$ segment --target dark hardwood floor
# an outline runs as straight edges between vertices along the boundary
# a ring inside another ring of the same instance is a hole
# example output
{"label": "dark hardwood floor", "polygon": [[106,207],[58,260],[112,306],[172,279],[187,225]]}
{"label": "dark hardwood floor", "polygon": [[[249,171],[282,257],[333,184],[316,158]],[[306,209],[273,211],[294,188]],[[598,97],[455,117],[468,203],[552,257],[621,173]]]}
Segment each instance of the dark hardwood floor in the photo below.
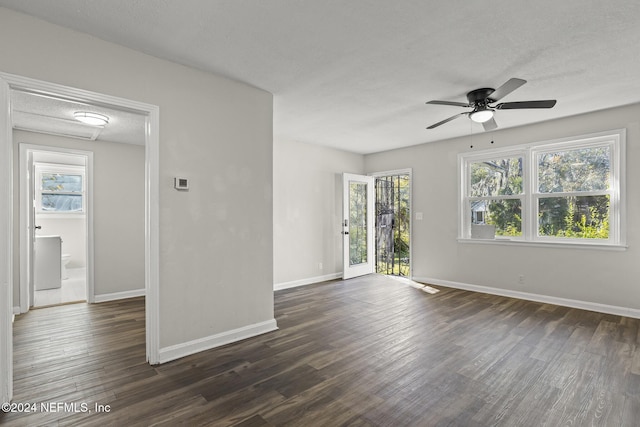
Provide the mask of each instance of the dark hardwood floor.
{"label": "dark hardwood floor", "polygon": [[[141,298],[93,305],[77,304],[34,310],[17,318],[14,327],[14,403],[37,403],[37,412],[0,414],[0,423],[9,426],[69,425],[74,426],[201,426],[554,426],[640,426],[640,320],[446,288],[433,295],[384,276],[370,276],[346,281],[335,281],[275,292],[275,303],[278,331],[154,367],[145,363],[144,302]],[[58,412],[41,412],[40,403],[48,404]],[[110,411],[95,412],[96,403]]]}

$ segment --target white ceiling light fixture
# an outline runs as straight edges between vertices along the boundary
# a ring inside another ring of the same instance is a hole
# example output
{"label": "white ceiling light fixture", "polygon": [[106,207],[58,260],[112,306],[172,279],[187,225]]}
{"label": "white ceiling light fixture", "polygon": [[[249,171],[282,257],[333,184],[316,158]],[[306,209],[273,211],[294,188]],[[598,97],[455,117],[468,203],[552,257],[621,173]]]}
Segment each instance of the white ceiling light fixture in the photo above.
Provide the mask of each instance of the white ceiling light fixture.
{"label": "white ceiling light fixture", "polygon": [[471,112],[469,116],[474,122],[480,123],[484,123],[488,121],[493,118],[494,114],[494,111],[489,109],[480,109],[476,111]]}
{"label": "white ceiling light fixture", "polygon": [[109,118],[108,116],[96,113],[83,111],[74,112],[75,119],[83,123],[94,126],[104,126],[109,123]]}

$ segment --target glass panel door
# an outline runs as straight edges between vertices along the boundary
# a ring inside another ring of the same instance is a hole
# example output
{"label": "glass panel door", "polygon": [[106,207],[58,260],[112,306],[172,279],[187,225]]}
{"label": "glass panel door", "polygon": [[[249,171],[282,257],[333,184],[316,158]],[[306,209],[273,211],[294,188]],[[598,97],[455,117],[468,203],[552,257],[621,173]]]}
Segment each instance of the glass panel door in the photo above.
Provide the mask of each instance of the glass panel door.
{"label": "glass panel door", "polygon": [[343,178],[343,243],[344,247],[343,270],[343,278],[346,279],[372,273],[374,268],[373,235],[374,191],[373,177],[344,173]]}
{"label": "glass panel door", "polygon": [[348,224],[349,234],[349,266],[362,264],[367,262],[367,195],[367,183],[350,181],[349,186],[349,220]]}

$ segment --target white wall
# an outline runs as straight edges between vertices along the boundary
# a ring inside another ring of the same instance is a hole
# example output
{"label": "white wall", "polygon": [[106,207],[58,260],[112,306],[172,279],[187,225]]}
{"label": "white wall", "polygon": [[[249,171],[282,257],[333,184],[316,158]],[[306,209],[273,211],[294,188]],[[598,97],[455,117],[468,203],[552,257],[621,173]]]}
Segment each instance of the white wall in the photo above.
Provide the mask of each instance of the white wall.
{"label": "white wall", "polygon": [[[444,141],[437,142],[365,156],[365,164],[367,172],[413,167],[413,212],[424,212],[424,221],[413,221],[413,261],[414,277],[490,287],[640,310],[640,288],[637,281],[640,276],[640,251],[637,246],[640,241],[640,193],[637,188],[640,177],[640,168],[635,167],[640,161],[640,104],[517,128],[507,129]],[[520,247],[457,243],[458,202],[457,153],[561,138],[598,132],[619,128],[627,128],[627,251],[621,251],[531,247]],[[519,274],[525,275],[525,285],[518,284]]]}
{"label": "white wall", "polygon": [[[160,170],[159,212],[160,232],[159,340],[161,349],[273,320],[272,144],[273,98],[271,94],[247,85],[153,57],[5,9],[0,9],[0,71],[129,99],[159,106]],[[173,176],[190,177],[190,191],[180,193],[172,188]]]}
{"label": "white wall", "polygon": [[[342,227],[340,226],[342,217],[342,181],[341,176],[342,172],[363,173],[364,167],[364,156],[324,147],[296,142],[275,141],[273,151],[274,181],[274,282],[276,289],[295,284],[309,283],[331,276],[342,275]],[[319,263],[323,263],[323,268],[319,269]]]}
{"label": "white wall", "polygon": [[[145,289],[144,268],[144,187],[145,157],[144,146],[100,141],[89,141],[22,131],[14,131],[14,218],[19,218],[19,183],[18,179],[19,143],[67,148],[93,152],[94,241],[94,288],[96,296],[128,291]],[[84,220],[66,219],[43,219],[39,217],[36,222],[43,227],[39,234],[55,234],[59,232],[63,239],[63,253],[71,253],[72,257],[69,268],[84,266],[84,243],[80,237],[70,232],[70,227],[79,226],[71,222],[84,222]],[[19,256],[14,256],[14,306],[17,306],[19,285]],[[14,238],[14,254],[19,254],[19,240]],[[18,222],[14,220],[14,236],[19,236]]]}

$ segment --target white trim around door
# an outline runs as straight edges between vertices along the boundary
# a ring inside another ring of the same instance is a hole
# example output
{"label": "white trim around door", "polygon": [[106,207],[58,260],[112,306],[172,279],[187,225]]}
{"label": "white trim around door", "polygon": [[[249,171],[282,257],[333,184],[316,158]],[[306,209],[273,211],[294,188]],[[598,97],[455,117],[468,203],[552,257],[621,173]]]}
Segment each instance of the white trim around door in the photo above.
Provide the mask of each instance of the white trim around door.
{"label": "white trim around door", "polygon": [[12,183],[13,178],[12,155],[12,140],[10,94],[9,86],[6,81],[0,80],[0,148],[0,403],[9,402],[13,395],[13,357],[12,334],[13,277],[12,266],[13,262],[12,249],[13,242],[12,229],[13,222]]}
{"label": "white trim around door", "polygon": [[30,252],[30,246],[28,241],[31,237],[29,228],[34,228],[28,217],[33,209],[33,197],[27,190],[27,186],[33,187],[33,182],[28,180],[27,174],[29,158],[28,152],[52,152],[85,157],[86,179],[86,221],[85,225],[86,245],[86,287],[87,303],[95,303],[94,278],[94,240],[93,231],[94,227],[93,196],[93,152],[52,146],[44,146],[19,143],[19,156],[20,168],[19,172],[20,186],[20,213],[19,217],[20,227],[19,237],[20,241],[20,291],[19,295],[20,313],[26,313],[34,303],[31,299],[32,283],[31,272],[33,271],[30,265],[33,261]]}
{"label": "white trim around door", "polygon": [[149,363],[154,364],[159,363],[159,205],[159,107],[149,104],[33,79],[11,74],[0,72],[0,103],[2,110],[0,114],[0,191],[0,270],[0,350],[0,396],[4,402],[12,397],[12,333],[11,329],[13,288],[12,253],[13,237],[12,232],[13,224],[17,219],[13,217],[13,198],[12,175],[13,143],[12,139],[10,89],[14,89],[71,100],[132,111],[146,116],[145,139],[145,267],[146,313],[146,356]]}

